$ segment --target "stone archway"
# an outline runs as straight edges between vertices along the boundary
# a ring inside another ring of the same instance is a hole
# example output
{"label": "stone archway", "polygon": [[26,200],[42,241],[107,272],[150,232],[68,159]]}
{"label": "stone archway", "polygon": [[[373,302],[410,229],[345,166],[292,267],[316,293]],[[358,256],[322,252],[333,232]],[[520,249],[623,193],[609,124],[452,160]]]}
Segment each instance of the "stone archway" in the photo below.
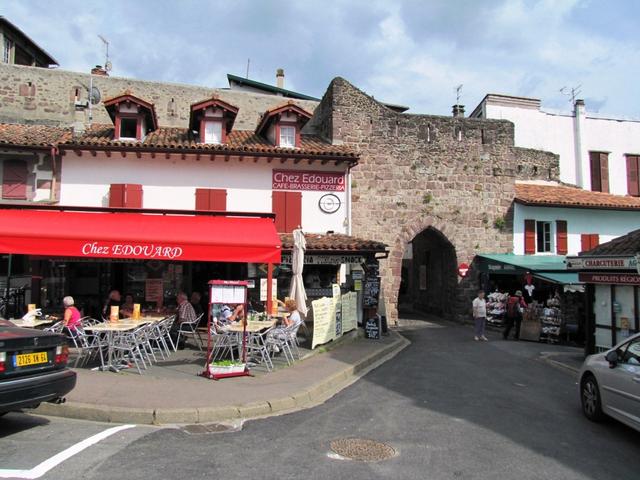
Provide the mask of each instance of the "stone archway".
{"label": "stone archway", "polygon": [[[417,240],[417,247],[419,260],[410,275],[414,275],[414,287],[420,292],[420,260],[426,270],[427,282],[422,301],[417,301],[415,307],[419,310],[426,311],[449,317],[454,313],[457,282],[456,268],[458,255],[455,243],[450,240],[447,234],[452,234],[450,225],[430,217],[425,217],[404,227],[399,234],[391,247],[388,259],[382,263],[383,287],[385,298],[385,306],[388,319],[391,324],[397,324],[398,318],[398,304],[403,268],[403,261],[407,248],[415,249],[413,243]],[[431,262],[426,262],[425,251],[430,251]],[[428,277],[431,272],[431,282]],[[414,293],[414,297],[420,296]]]}

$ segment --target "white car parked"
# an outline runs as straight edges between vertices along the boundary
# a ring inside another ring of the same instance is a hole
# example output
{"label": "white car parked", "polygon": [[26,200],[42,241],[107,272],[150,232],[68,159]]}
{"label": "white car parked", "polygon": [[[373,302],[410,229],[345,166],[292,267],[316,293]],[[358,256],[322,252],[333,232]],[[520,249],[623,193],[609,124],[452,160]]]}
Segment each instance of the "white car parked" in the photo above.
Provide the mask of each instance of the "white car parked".
{"label": "white car parked", "polygon": [[616,419],[640,432],[640,334],[636,334],[606,352],[589,356],[585,360],[578,376],[583,413],[589,419],[593,421],[603,420],[605,414]]}

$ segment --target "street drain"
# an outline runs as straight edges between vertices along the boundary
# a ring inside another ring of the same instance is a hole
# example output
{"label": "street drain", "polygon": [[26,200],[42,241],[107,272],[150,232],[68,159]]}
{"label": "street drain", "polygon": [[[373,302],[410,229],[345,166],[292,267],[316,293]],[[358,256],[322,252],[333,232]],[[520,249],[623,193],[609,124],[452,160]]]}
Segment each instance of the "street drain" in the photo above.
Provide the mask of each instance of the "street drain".
{"label": "street drain", "polygon": [[354,460],[366,462],[375,462],[390,459],[396,455],[396,450],[389,445],[379,442],[367,439],[351,438],[345,438],[332,441],[329,446],[333,452],[344,458]]}
{"label": "street drain", "polygon": [[231,431],[235,431],[238,429],[232,425],[228,425],[216,423],[209,424],[196,424],[186,425],[180,428],[184,431],[189,434],[199,434],[222,433]]}

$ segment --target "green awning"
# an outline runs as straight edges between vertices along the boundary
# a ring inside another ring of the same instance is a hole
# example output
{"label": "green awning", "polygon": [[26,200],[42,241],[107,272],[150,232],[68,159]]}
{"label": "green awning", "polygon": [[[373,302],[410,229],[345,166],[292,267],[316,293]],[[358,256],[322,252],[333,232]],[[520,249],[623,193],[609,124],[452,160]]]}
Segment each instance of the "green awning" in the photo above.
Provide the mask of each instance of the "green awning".
{"label": "green awning", "polygon": [[546,281],[562,285],[574,285],[583,284],[578,279],[578,272],[542,272],[540,273],[534,273],[534,277],[536,277]]}

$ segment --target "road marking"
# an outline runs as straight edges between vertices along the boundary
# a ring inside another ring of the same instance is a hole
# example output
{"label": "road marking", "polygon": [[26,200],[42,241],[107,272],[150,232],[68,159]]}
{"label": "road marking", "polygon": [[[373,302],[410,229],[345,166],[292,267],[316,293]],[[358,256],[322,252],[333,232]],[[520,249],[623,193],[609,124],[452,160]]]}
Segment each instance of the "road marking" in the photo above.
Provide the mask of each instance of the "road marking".
{"label": "road marking", "polygon": [[26,479],[30,480],[39,478],[58,465],[91,446],[101,441],[118,432],[135,427],[137,425],[123,425],[116,427],[110,428],[75,444],[41,463],[35,467],[29,470],[7,469],[0,469],[0,478],[13,478]]}

